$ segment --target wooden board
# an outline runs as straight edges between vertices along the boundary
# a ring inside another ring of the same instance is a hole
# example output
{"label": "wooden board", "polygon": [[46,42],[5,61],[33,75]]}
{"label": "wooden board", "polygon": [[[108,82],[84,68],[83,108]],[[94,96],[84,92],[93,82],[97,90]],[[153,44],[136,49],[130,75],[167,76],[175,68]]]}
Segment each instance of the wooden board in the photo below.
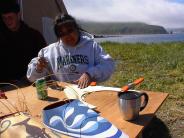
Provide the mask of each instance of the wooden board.
{"label": "wooden board", "polygon": [[145,127],[146,127],[153,117],[154,115],[165,100],[166,99],[168,95],[167,93],[155,92],[145,92],[148,94],[149,98],[148,104],[146,108],[141,112],[139,118],[134,121],[127,121],[123,120],[118,106],[118,102],[117,93],[113,92],[100,92],[98,93],[94,93],[90,95],[86,98],[88,102],[98,107],[97,110],[100,111],[101,116],[102,116],[111,122],[118,128],[122,130],[130,136],[130,138],[134,138],[140,134],[144,128]]}
{"label": "wooden board", "polygon": [[[166,99],[168,95],[167,93],[157,92],[151,92],[143,91],[147,93],[149,97],[149,101],[147,106],[141,113],[140,111],[140,115],[138,119],[134,121],[127,121],[123,120],[119,109],[118,104],[117,92],[109,92],[103,91],[105,92],[99,92],[93,93],[89,95],[86,97],[86,101],[92,104],[97,106],[97,111],[100,112],[100,115],[108,120],[112,123],[118,128],[125,132],[126,133],[132,138],[137,137],[148,124],[150,122],[154,115],[165,100]],[[50,104],[66,98],[63,92],[62,91],[54,90],[49,89],[48,92],[49,98],[45,101],[37,99],[36,88],[31,86],[20,89],[25,96],[25,100],[33,118],[37,120],[39,122],[41,122],[42,109],[46,106]],[[5,92],[8,97],[8,100],[15,104],[18,106],[20,106],[16,103],[19,103],[16,97],[17,97],[17,92],[18,91],[15,90],[11,91]],[[0,102],[0,116],[2,116],[5,114],[9,113],[9,112]],[[12,108],[11,109],[15,112],[17,111]],[[4,102],[7,102],[4,100],[0,100]]]}
{"label": "wooden board", "polygon": [[30,117],[23,114],[19,114],[18,113],[7,117],[2,120],[1,121],[1,128],[0,137],[3,138],[18,138],[35,137],[42,137],[42,138],[46,137],[50,137],[55,138],[56,136],[55,134],[48,129],[44,129],[46,128],[40,123],[31,118]]}

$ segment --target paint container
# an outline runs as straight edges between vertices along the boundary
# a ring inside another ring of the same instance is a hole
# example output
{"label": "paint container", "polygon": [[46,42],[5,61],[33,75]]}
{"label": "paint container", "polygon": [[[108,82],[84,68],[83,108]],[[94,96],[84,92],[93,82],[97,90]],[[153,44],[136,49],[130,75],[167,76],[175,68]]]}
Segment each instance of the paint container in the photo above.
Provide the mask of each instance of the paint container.
{"label": "paint container", "polygon": [[48,94],[46,82],[45,78],[39,78],[41,79],[37,79],[35,85],[36,85],[37,95],[38,99],[43,100],[45,100],[48,96]]}

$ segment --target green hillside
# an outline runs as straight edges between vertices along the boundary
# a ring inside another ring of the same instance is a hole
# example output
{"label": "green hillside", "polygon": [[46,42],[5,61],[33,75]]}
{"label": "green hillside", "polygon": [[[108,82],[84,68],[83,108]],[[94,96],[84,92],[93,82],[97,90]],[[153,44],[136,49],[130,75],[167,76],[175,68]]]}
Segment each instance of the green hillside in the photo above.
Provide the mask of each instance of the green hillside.
{"label": "green hillside", "polygon": [[161,26],[151,25],[147,25],[149,24],[135,22],[135,23],[130,22],[128,23],[121,23],[103,22],[92,22],[78,21],[78,22],[83,29],[91,33],[100,35],[104,34],[108,35],[112,35],[129,34],[166,34],[167,32],[165,28]]}

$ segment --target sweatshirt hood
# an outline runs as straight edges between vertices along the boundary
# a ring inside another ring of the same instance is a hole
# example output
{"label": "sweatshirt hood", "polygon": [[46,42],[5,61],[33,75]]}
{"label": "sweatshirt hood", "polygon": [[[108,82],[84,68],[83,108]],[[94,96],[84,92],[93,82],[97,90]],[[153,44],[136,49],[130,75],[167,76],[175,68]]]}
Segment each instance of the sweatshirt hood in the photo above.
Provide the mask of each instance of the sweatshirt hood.
{"label": "sweatshirt hood", "polygon": [[80,32],[80,40],[76,47],[84,46],[84,45],[90,41],[93,41],[94,37],[93,35],[87,32],[81,31]]}

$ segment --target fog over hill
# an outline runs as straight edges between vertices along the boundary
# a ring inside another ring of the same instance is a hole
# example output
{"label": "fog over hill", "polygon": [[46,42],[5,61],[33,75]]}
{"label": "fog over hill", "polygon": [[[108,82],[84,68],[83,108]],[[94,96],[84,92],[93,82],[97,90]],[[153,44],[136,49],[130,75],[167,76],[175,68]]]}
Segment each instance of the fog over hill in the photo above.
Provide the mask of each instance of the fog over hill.
{"label": "fog over hill", "polygon": [[170,33],[184,33],[184,28],[166,28],[166,30]]}
{"label": "fog over hill", "polygon": [[83,29],[91,33],[99,35],[114,35],[131,34],[164,34],[168,33],[164,27],[155,25],[150,25],[145,23],[137,22],[118,22],[96,22],[82,21],[78,21],[78,22]]}

